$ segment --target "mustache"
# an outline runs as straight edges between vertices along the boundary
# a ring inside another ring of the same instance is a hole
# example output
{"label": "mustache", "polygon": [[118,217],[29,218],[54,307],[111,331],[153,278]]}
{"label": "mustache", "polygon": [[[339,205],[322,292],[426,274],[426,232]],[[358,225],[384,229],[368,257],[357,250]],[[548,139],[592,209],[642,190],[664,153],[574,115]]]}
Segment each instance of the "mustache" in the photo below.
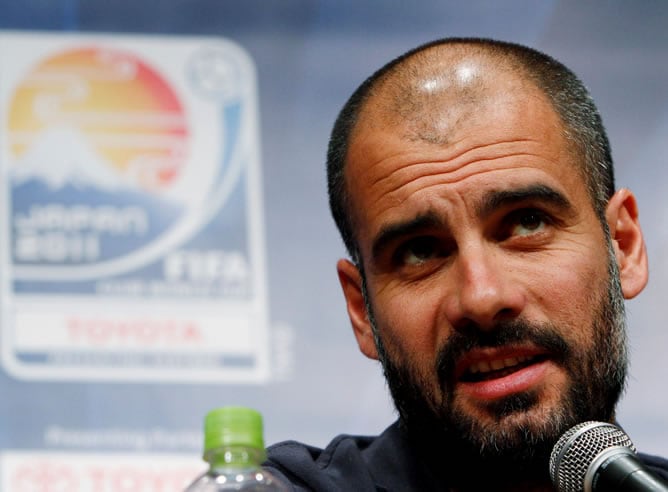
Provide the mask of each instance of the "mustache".
{"label": "mustache", "polygon": [[552,324],[536,324],[520,319],[499,322],[491,328],[483,329],[472,322],[463,329],[455,331],[440,350],[436,360],[436,368],[441,387],[446,388],[454,383],[454,378],[456,362],[465,354],[473,349],[492,348],[497,348],[513,344],[529,343],[547,352],[552,360],[564,366],[572,354],[573,350]]}

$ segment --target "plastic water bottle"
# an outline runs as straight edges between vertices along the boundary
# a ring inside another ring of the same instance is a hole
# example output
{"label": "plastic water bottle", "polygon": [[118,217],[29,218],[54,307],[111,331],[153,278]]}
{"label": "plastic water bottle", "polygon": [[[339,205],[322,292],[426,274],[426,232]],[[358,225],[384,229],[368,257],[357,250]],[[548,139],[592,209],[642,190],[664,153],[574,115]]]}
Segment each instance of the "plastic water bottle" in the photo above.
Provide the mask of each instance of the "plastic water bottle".
{"label": "plastic water bottle", "polygon": [[268,471],[260,467],[266,456],[263,436],[262,415],[255,410],[243,407],[224,407],[213,410],[206,415],[204,427],[204,459],[209,465],[209,469],[201,475],[187,488],[185,492],[255,491],[260,492],[287,492],[287,487],[280,482]]}

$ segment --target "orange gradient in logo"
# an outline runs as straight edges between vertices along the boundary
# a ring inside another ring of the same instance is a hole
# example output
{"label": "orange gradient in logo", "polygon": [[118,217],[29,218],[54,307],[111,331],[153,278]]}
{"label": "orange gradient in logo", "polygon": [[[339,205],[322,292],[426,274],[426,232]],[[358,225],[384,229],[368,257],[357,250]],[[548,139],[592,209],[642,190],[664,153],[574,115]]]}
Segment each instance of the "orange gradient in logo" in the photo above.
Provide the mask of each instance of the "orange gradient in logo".
{"label": "orange gradient in logo", "polygon": [[[71,50],[51,56],[39,64],[22,79],[12,98],[9,113],[10,152],[16,166],[30,166],[25,163],[48,159],[50,153],[72,154],[71,161],[77,161],[76,166],[95,166],[105,169],[104,175],[113,177],[126,186],[146,191],[159,192],[170,185],[179,175],[185,162],[188,133],[183,107],[177,96],[161,75],[132,53],[102,47],[87,47]],[[39,157],[29,158],[31,152]],[[69,162],[64,157],[59,162]],[[62,171],[71,174],[72,169]]]}

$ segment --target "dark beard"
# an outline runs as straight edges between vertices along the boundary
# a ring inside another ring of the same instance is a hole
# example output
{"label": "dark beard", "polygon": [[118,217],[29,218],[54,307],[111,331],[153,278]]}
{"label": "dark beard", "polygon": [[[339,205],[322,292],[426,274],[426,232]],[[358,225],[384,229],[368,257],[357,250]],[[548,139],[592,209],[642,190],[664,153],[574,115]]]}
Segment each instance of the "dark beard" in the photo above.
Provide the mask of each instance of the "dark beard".
{"label": "dark beard", "polygon": [[[428,382],[421,379],[408,363],[401,365],[388,354],[376,330],[376,343],[387,382],[399,414],[402,426],[434,473],[441,471],[450,486],[469,490],[521,490],[519,483],[548,486],[550,481],[548,471],[549,456],[554,443],[567,429],[580,422],[588,420],[611,421],[614,417],[615,406],[624,389],[627,364],[623,301],[615,263],[610,261],[607,295],[603,296],[593,317],[593,339],[589,347],[569,346],[556,327],[549,325],[538,326],[521,320],[500,323],[492,330],[482,330],[472,325],[453,334],[440,351],[435,369],[445,400],[439,407],[435,408],[433,395],[427,394]],[[489,404],[485,410],[494,417],[493,423],[485,425],[453,405],[454,363],[464,353],[474,348],[502,346],[518,342],[529,342],[548,351],[551,360],[568,371],[570,385],[556,410],[539,422],[532,421],[529,425],[502,425],[504,421],[536,407],[539,403],[539,395],[531,391],[509,396]],[[369,310],[369,317],[374,326],[373,312]]]}

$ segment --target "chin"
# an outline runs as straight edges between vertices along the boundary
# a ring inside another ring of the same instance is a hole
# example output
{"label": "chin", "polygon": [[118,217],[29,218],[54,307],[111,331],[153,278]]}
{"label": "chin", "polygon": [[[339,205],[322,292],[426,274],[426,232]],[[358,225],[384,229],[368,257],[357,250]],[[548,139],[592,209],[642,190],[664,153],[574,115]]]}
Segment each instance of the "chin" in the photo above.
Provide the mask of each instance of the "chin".
{"label": "chin", "polygon": [[472,408],[454,407],[450,424],[458,428],[457,433],[481,450],[487,448],[503,448],[514,449],[538,442],[553,442],[570,427],[576,424],[577,418],[567,405],[562,402],[547,398],[536,391],[527,391],[477,405]]}

